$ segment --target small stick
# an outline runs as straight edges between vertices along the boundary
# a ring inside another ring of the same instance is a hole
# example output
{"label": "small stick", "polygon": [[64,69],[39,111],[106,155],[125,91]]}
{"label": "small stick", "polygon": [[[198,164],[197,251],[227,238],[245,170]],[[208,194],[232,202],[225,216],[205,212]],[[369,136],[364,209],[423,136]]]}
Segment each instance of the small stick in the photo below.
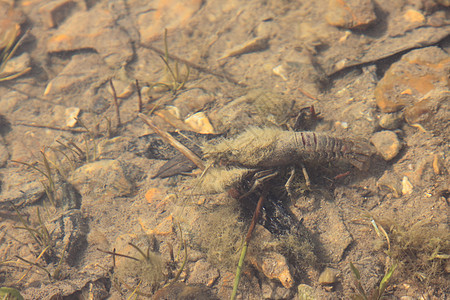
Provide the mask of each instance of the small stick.
{"label": "small stick", "polygon": [[[172,54],[168,54],[168,58],[178,61],[184,64],[201,72],[209,74],[226,80],[234,84],[239,86],[246,87],[247,85],[239,82],[229,76],[225,74],[219,73],[216,71],[214,71],[196,64],[189,61],[173,55]],[[141,47],[152,50],[160,55],[165,55],[165,52],[155,47],[147,45],[141,44],[140,45]]]}
{"label": "small stick", "polygon": [[117,119],[117,123],[118,121],[117,127],[119,127],[121,126],[121,122],[120,115],[119,106],[118,104],[116,91],[113,84],[112,79],[109,80],[109,81],[111,89],[112,89],[114,102],[116,113]]}
{"label": "small stick", "polygon": [[141,113],[142,111],[142,100],[140,86],[138,81],[136,78],[135,82],[138,95],[138,112]]}
{"label": "small stick", "polygon": [[206,168],[203,162],[199,157],[186,147],[179,142],[174,138],[167,132],[162,130],[155,126],[147,116],[139,112],[138,116],[153,130],[165,141],[171,145],[187,158],[192,161],[195,165],[203,171]]}
{"label": "small stick", "polygon": [[259,218],[259,216],[264,200],[265,196],[265,192],[263,191],[258,201],[249,229],[244,242],[236,273],[233,287],[233,291],[231,296],[231,300],[232,300],[236,299],[237,295],[237,291],[243,266],[244,261],[249,243],[254,229]]}
{"label": "small stick", "polygon": [[83,133],[88,132],[84,129],[78,128],[66,128],[51,126],[47,125],[33,124],[24,123],[18,122],[20,123],[16,123],[16,125],[20,125],[25,126],[39,128],[43,128],[55,130],[64,131],[74,132]]}
{"label": "small stick", "polygon": [[308,92],[300,87],[296,88],[304,95],[313,100],[318,100],[318,99]]}

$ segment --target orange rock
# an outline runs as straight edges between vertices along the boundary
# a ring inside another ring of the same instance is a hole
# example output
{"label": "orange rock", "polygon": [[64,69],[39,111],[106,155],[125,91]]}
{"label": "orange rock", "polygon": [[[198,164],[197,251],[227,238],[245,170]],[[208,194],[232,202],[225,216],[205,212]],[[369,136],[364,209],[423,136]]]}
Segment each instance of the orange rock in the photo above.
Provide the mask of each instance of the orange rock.
{"label": "orange rock", "polygon": [[443,51],[436,47],[429,47],[412,51],[404,55],[400,61],[391,66],[380,81],[375,89],[375,96],[378,107],[384,112],[394,112],[413,104],[427,93],[440,86],[448,85],[448,75],[450,68],[450,57]]}
{"label": "orange rock", "polygon": [[425,18],[423,14],[422,15],[419,11],[412,9],[408,9],[403,16],[406,21],[412,23],[423,23],[425,22]]}
{"label": "orange rock", "polygon": [[281,282],[284,287],[288,289],[292,287],[294,282],[291,274],[288,267],[285,257],[280,254],[275,252],[271,252],[267,251],[257,256],[250,257],[250,260],[255,267],[264,273],[265,276],[270,279],[277,279]]}
{"label": "orange rock", "polygon": [[374,7],[372,1],[368,0],[330,0],[329,3],[328,10],[325,16],[327,23],[334,26],[348,28],[353,29],[358,28],[360,29],[366,27],[377,19],[374,11]]}
{"label": "orange rock", "polygon": [[163,199],[164,198],[164,194],[162,190],[159,188],[151,188],[146,192],[145,197],[148,203],[152,203],[155,201],[159,201]]}

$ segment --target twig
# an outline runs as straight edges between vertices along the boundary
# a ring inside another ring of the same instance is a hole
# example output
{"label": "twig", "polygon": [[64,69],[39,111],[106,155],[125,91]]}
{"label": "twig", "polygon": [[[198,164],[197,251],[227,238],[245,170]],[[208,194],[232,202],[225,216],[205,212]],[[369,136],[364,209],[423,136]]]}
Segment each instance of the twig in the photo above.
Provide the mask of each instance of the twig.
{"label": "twig", "polygon": [[139,112],[138,116],[153,130],[165,141],[171,145],[187,158],[192,161],[195,165],[203,171],[204,169],[205,171],[205,166],[203,162],[199,157],[186,147],[179,142],[174,138],[167,132],[162,130],[155,126],[147,116]]}
{"label": "twig", "polygon": [[[226,80],[234,84],[242,87],[246,87],[247,85],[239,82],[229,76],[225,74],[220,73],[216,71],[211,70],[207,68],[191,62],[189,61],[173,55],[169,54],[168,56],[170,59],[178,61],[184,64],[201,72],[209,74]],[[165,55],[165,52],[155,47],[148,45],[140,44],[141,47],[152,50],[162,56]]]}
{"label": "twig", "polygon": [[117,123],[117,127],[120,127],[121,125],[121,121],[119,107],[117,99],[117,95],[111,78],[109,81],[111,89],[112,89],[113,95],[114,104],[116,112],[117,119],[118,125]]}
{"label": "twig", "polygon": [[24,123],[18,122],[20,123],[16,123],[16,125],[20,125],[25,126],[39,128],[43,128],[55,130],[73,132],[83,133],[88,132],[84,129],[78,128],[66,128],[51,126],[47,125],[33,124]]}
{"label": "twig", "polygon": [[238,265],[236,273],[233,287],[233,291],[231,296],[231,300],[232,300],[236,299],[237,295],[238,286],[239,286],[240,277],[242,270],[248,246],[254,229],[259,218],[260,213],[264,200],[265,196],[265,192],[263,191],[258,201],[250,226],[243,245]]}
{"label": "twig", "polygon": [[142,111],[142,100],[140,87],[139,82],[136,78],[135,83],[136,87],[138,96],[138,112],[141,113]]}

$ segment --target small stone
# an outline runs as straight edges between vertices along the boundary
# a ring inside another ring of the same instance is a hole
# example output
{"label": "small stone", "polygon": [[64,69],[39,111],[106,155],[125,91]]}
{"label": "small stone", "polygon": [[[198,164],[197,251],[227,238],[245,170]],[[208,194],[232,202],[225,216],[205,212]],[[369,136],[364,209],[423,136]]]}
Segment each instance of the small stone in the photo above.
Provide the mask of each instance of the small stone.
{"label": "small stone", "polygon": [[220,58],[217,60],[222,60],[227,58],[249,53],[254,52],[265,50],[269,47],[269,38],[267,37],[258,37],[244,43],[244,44],[239,45],[230,50]]}
{"label": "small stone", "polygon": [[388,190],[392,192],[392,194],[395,198],[399,198],[402,194],[402,187],[400,179],[398,176],[390,171],[385,171],[385,172],[380,178],[377,182],[377,186],[379,189],[383,189],[387,188]]}
{"label": "small stone", "polygon": [[370,0],[330,0],[329,3],[327,12],[325,16],[327,23],[333,26],[342,27],[352,29],[361,29],[366,27],[372,23],[376,20],[376,15],[375,15],[373,2]]}
{"label": "small stone", "polygon": [[145,197],[148,203],[153,203],[156,201],[162,201],[166,196],[166,191],[161,189],[162,188],[151,188],[146,192]]}
{"label": "small stone", "polygon": [[[114,88],[116,92],[116,97],[120,99],[124,99],[129,97],[133,92],[134,88],[134,84],[120,80],[113,79],[112,81]],[[113,92],[109,83],[108,82],[107,88],[112,97],[113,96]]]}
{"label": "small stone", "polygon": [[21,55],[8,60],[5,66],[0,74],[0,78],[2,78],[15,75],[21,73],[22,75],[30,71],[31,69],[30,64],[31,62],[30,55],[26,52]]}
{"label": "small stone", "polygon": [[412,193],[413,189],[413,187],[407,176],[404,176],[402,180],[402,194],[405,195],[410,195]]}
{"label": "small stone", "polygon": [[77,123],[77,119],[80,112],[80,108],[76,107],[69,107],[65,109],[66,122],[66,126],[71,128],[75,126]]}
{"label": "small stone", "polygon": [[213,134],[215,133],[214,129],[205,113],[203,112],[199,112],[185,119],[185,123],[191,127],[193,131],[198,133],[205,134]]}
{"label": "small stone", "polygon": [[332,285],[336,283],[337,282],[337,278],[340,272],[338,270],[331,268],[327,267],[320,275],[318,280],[321,285]]}
{"label": "small stone", "polygon": [[127,169],[127,165],[117,160],[102,160],[86,164],[74,171],[69,178],[69,182],[75,186],[82,195],[88,195],[92,197],[109,197],[124,196],[129,194],[134,190],[134,185],[129,180],[129,174],[130,170]]}
{"label": "small stone", "polygon": [[279,280],[284,287],[288,289],[293,286],[294,281],[288,267],[287,262],[285,257],[278,253],[274,252],[264,252],[258,257],[253,257],[252,262],[267,278],[271,279],[275,279]]}
{"label": "small stone", "polygon": [[387,113],[382,115],[379,121],[379,125],[384,129],[393,130],[400,128],[403,122],[403,114],[398,112],[396,113]]}
{"label": "small stone", "polygon": [[382,131],[376,133],[371,137],[370,141],[375,147],[378,153],[387,161],[392,159],[397,156],[402,147],[402,146],[397,136],[394,132],[390,131]]}
{"label": "small stone", "polygon": [[405,20],[406,21],[410,23],[423,23],[425,22],[425,18],[423,14],[416,10],[412,9],[408,9],[403,16]]}
{"label": "small stone", "polygon": [[279,76],[285,81],[289,80],[287,79],[285,73],[286,75],[286,70],[285,70],[283,65],[278,65],[278,66],[273,68],[272,70],[275,75]]}
{"label": "small stone", "polygon": [[298,300],[315,300],[315,293],[314,288],[308,285],[304,284],[300,284],[298,287]]}
{"label": "small stone", "polygon": [[211,287],[219,277],[219,271],[215,268],[209,263],[204,260],[198,260],[194,265],[192,269],[192,273],[191,273],[187,282],[190,284],[202,284]]}
{"label": "small stone", "polygon": [[432,164],[434,173],[437,175],[443,174],[445,169],[443,161],[443,154],[439,155],[440,154],[435,154],[433,160]]}

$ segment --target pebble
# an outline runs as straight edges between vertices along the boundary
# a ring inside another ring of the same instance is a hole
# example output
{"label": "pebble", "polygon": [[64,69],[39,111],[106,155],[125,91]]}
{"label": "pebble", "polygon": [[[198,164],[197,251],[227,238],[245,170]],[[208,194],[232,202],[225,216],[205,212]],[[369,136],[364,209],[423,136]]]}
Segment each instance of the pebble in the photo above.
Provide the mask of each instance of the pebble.
{"label": "pebble", "polygon": [[412,105],[429,92],[434,89],[448,85],[447,76],[450,72],[450,56],[438,47],[429,47],[415,50],[414,50],[402,56],[401,60],[393,64],[386,72],[384,76],[378,83],[375,89],[375,96],[377,105],[382,112],[386,113],[399,111],[401,109]]}
{"label": "pebble", "polygon": [[80,112],[80,108],[76,107],[69,107],[65,109],[66,122],[66,126],[71,128],[74,127],[77,123],[77,119]]}
{"label": "pebble", "polygon": [[30,55],[26,52],[17,57],[11,58],[6,64],[4,68],[0,74],[0,78],[2,78],[15,75],[20,73],[25,74],[31,70],[30,66],[31,62]]}
{"label": "pebble", "polygon": [[373,23],[377,19],[376,15],[374,11],[374,6],[372,0],[330,0],[329,3],[327,13],[325,14],[325,18],[328,24],[334,26],[352,29],[362,29],[368,26]]}
{"label": "pebble", "polygon": [[379,120],[379,126],[384,129],[390,130],[394,130],[400,128],[403,122],[403,115],[400,111],[395,113],[388,113],[382,114]]}
{"label": "pebble", "polygon": [[196,262],[193,267],[187,283],[192,284],[202,284],[211,287],[219,277],[220,275],[218,269],[214,268],[211,264],[202,259]]}
{"label": "pebble", "polygon": [[98,5],[87,11],[79,11],[70,16],[61,26],[57,28],[47,42],[47,51],[51,53],[67,51],[74,51],[84,49],[95,49],[103,60],[110,66],[114,68],[118,68],[130,61],[134,54],[129,36],[118,26],[116,26],[116,21],[111,12]]}
{"label": "pebble", "polygon": [[267,37],[258,37],[245,42],[244,44],[238,45],[230,50],[220,58],[217,60],[222,60],[231,57],[239,56],[240,55],[249,53],[254,52],[266,50],[269,46],[269,38]]}
{"label": "pebble", "polygon": [[402,194],[402,187],[400,178],[394,173],[391,171],[385,171],[385,173],[378,179],[377,184],[377,188],[382,189],[387,188],[392,194],[395,198],[399,198]]}
{"label": "pebble", "polygon": [[370,141],[375,147],[378,153],[382,156],[384,160],[388,161],[393,159],[398,154],[402,147],[402,145],[399,140],[396,134],[392,131],[381,131],[376,133],[371,137]]}
{"label": "pebble", "polygon": [[[292,287],[294,283],[294,281],[289,269],[287,261],[285,257],[279,253],[269,248],[265,248],[256,250],[256,248],[250,249],[256,252],[249,251],[248,258],[252,265],[253,265],[269,279],[275,279],[279,280],[284,287],[288,289]],[[253,235],[254,240],[264,241],[265,243],[269,243],[274,241],[275,239],[271,233],[266,229],[260,225],[257,225],[254,230]]]}
{"label": "pebble", "polygon": [[259,270],[269,279],[278,279],[285,288],[290,289],[293,285],[294,281],[292,276],[289,270],[287,262],[285,257],[280,254],[276,252],[269,251],[265,251],[257,256],[253,256],[249,257],[251,263]]}
{"label": "pebble", "polygon": [[402,194],[405,195],[410,195],[412,193],[413,189],[413,187],[407,176],[404,176],[402,180]]}
{"label": "pebble", "polygon": [[91,197],[115,197],[129,195],[134,189],[134,185],[129,180],[129,173],[132,169],[127,168],[126,164],[117,160],[101,160],[90,163],[84,165],[74,171],[69,178],[69,182],[74,185],[83,196],[87,195]]}
{"label": "pebble", "polygon": [[316,299],[315,294],[315,292],[314,288],[308,285],[304,284],[300,284],[298,287],[298,300],[314,300]]}
{"label": "pebble", "polygon": [[191,127],[193,131],[198,133],[205,134],[213,134],[215,133],[214,129],[205,113],[203,112],[199,112],[187,118],[184,122]]}
{"label": "pebble", "polygon": [[337,278],[340,272],[339,271],[339,270],[327,267],[320,275],[318,280],[320,285],[331,285],[337,282]]}

